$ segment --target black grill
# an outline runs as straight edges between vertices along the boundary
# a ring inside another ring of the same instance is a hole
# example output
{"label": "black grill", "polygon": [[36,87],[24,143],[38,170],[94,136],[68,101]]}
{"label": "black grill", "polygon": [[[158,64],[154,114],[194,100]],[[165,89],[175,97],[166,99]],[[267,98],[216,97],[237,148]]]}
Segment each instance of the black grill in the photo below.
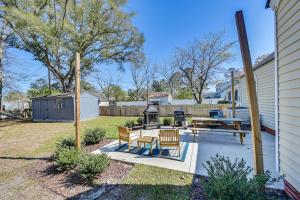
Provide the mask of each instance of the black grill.
{"label": "black grill", "polygon": [[184,110],[175,110],[173,116],[174,114],[174,121],[176,125],[182,126],[183,124],[186,120],[186,116]]}

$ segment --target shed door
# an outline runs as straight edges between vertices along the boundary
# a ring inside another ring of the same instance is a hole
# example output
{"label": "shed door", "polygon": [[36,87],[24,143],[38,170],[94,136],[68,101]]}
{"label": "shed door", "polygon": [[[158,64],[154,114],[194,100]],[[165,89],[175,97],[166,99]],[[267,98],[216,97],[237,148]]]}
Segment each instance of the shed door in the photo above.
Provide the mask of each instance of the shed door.
{"label": "shed door", "polygon": [[43,100],[42,102],[41,100],[40,109],[40,118],[44,120],[47,120],[49,116],[48,115],[48,100]]}

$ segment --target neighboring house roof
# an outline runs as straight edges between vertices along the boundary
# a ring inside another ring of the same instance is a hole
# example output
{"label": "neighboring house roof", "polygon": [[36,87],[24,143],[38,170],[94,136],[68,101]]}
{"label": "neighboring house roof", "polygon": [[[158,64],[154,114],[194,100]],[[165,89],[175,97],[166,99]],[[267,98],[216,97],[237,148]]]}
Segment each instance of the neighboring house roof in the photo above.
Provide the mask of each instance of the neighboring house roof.
{"label": "neighboring house roof", "polygon": [[[254,66],[252,69],[254,71],[265,65],[267,63],[273,60],[274,60],[275,56],[274,58],[274,52],[270,54],[265,58]],[[243,74],[239,77],[241,77],[245,76],[245,74]]]}
{"label": "neighboring house roof", "polygon": [[[223,86],[222,86],[220,91],[218,91],[219,93],[223,91],[229,89],[227,88],[231,88],[231,81],[229,82],[225,82]],[[239,80],[235,80],[234,83],[234,85],[238,85],[239,84]]]}
{"label": "neighboring house roof", "polygon": [[270,8],[275,11],[276,10],[277,10],[280,0],[267,0],[266,2],[265,9]]}
{"label": "neighboring house roof", "polygon": [[266,8],[270,8],[270,1],[272,0],[267,0],[265,7]]}
{"label": "neighboring house roof", "polygon": [[150,92],[149,97],[152,98],[167,97],[171,95],[169,93],[159,92],[154,92],[156,93],[151,93]]}

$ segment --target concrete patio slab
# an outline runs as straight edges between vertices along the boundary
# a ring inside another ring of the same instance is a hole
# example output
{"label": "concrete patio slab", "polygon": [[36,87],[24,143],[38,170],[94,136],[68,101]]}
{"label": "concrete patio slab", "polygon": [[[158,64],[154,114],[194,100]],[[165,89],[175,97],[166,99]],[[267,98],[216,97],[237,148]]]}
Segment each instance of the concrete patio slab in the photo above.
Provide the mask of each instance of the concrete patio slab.
{"label": "concrete patio slab", "polygon": [[[196,136],[196,141],[193,141],[193,136],[190,130],[181,130],[180,133],[181,137],[181,141],[185,141],[189,142],[189,148],[184,162],[170,159],[153,157],[134,154],[114,151],[119,145],[118,140],[115,141],[93,152],[95,153],[106,152],[111,159],[123,161],[132,163],[150,165],[175,170],[201,175],[207,175],[207,173],[203,166],[204,163],[217,154],[225,156],[234,161],[236,158],[240,159],[244,159],[248,166],[253,167],[253,154],[251,134],[247,134],[244,140],[244,145],[240,145],[239,136],[234,136],[230,134],[221,132],[219,133],[204,132]],[[264,164],[265,170],[269,170],[274,178],[280,176],[275,167],[275,137],[265,132],[262,132],[263,148]],[[143,129],[143,135],[151,135],[158,136],[158,130],[150,130],[144,131]],[[283,189],[283,180],[270,187]]]}

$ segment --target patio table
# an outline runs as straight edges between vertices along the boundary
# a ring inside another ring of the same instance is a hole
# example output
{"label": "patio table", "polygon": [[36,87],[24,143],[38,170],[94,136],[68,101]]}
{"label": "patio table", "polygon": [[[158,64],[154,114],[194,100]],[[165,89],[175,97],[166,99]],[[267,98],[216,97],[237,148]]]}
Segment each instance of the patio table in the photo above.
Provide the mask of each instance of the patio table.
{"label": "patio table", "polygon": [[[237,132],[238,133],[240,134],[240,141],[242,145],[243,143],[243,137],[245,137],[245,131],[238,132],[241,130],[241,124],[243,121],[243,119],[237,118],[212,118],[204,117],[194,118],[196,117],[192,118],[192,123],[194,124],[194,128],[192,128],[192,131],[194,135],[194,140],[195,138],[195,134],[198,132],[196,131],[200,132],[201,130],[205,131],[206,129],[201,128],[197,128],[197,124],[212,125],[220,125],[225,129],[222,131],[227,132],[232,132],[235,137]],[[217,132],[221,132],[220,129],[216,129]],[[210,131],[214,131],[214,129],[209,129]]]}
{"label": "patio table", "polygon": [[153,143],[155,139],[156,143],[156,149],[158,145],[157,144],[157,137],[149,136],[142,136],[144,137],[139,137],[137,140],[137,145],[139,149],[140,147],[140,143],[143,143],[145,148],[145,144],[150,144],[150,149],[149,154],[152,155],[153,151]]}
{"label": "patio table", "polygon": [[193,119],[192,117],[192,123],[194,124],[194,128],[196,128],[196,123],[204,123],[206,125],[220,125],[227,129],[231,129],[240,130],[241,128],[241,123],[245,120],[238,118],[218,118],[200,117],[198,118],[194,117]]}

